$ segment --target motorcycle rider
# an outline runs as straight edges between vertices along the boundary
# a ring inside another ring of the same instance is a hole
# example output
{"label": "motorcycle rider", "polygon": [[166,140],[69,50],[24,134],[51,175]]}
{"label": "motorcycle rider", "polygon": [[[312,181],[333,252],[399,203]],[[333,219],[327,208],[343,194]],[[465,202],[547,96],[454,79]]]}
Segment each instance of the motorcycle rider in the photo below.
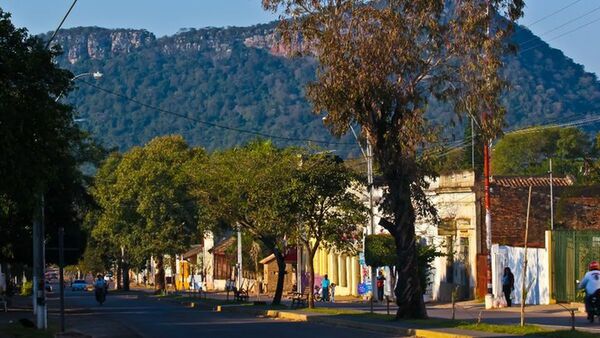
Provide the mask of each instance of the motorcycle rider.
{"label": "motorcycle rider", "polygon": [[107,284],[102,275],[98,274],[96,279],[94,283],[95,293],[96,300],[101,303],[104,301],[106,295],[107,289]]}
{"label": "motorcycle rider", "polygon": [[586,294],[585,301],[586,312],[588,313],[588,319],[593,320],[593,315],[590,310],[591,303],[591,299],[594,294],[600,291],[600,264],[596,261],[592,261],[589,265],[589,270],[581,281],[578,286],[579,289],[585,289]]}

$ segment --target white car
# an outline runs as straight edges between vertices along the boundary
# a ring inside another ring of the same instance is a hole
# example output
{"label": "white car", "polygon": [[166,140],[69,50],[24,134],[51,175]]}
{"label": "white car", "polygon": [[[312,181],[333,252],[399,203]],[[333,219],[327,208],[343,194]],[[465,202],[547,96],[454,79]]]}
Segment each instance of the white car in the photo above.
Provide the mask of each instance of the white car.
{"label": "white car", "polygon": [[73,291],[85,291],[87,288],[87,283],[83,280],[75,280],[71,285],[72,292]]}

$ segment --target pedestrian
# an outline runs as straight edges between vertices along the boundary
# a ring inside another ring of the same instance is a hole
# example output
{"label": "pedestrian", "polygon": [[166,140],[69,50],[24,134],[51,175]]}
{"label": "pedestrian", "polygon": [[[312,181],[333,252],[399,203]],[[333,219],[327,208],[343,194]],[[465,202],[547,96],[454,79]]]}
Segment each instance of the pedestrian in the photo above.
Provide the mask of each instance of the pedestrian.
{"label": "pedestrian", "polygon": [[507,307],[511,307],[511,294],[514,289],[514,276],[509,267],[505,267],[504,272],[502,278],[502,288],[506,301]]}
{"label": "pedestrian", "polygon": [[322,291],[322,299],[324,302],[329,301],[329,292],[330,280],[328,279],[328,275],[326,274],[323,279],[321,283]]}
{"label": "pedestrian", "polygon": [[376,282],[378,298],[379,301],[383,301],[384,291],[384,282],[386,279],[383,273],[383,270],[379,270],[379,272],[377,276],[377,282]]}
{"label": "pedestrian", "polygon": [[335,283],[331,283],[330,288],[331,302],[334,303],[335,301],[335,291],[336,285]]}

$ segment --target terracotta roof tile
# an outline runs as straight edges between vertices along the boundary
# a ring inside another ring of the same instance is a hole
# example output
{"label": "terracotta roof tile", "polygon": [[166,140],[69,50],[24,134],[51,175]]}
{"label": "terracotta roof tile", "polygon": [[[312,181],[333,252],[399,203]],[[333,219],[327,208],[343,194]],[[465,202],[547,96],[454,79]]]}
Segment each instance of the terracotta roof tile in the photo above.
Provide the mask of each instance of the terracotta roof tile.
{"label": "terracotta roof tile", "polygon": [[[491,177],[490,182],[498,186],[509,187],[528,187],[530,186],[537,187],[550,186],[550,179],[548,176],[538,177],[534,177],[522,176],[518,177],[498,176]],[[553,177],[552,182],[553,186],[572,186],[574,183],[574,179],[569,176],[563,177]]]}

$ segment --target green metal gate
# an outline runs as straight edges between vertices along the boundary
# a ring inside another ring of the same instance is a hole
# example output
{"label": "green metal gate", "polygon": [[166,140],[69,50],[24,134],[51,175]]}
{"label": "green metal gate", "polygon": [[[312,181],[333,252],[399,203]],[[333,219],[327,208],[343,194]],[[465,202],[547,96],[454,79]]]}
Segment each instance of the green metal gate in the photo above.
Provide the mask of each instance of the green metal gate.
{"label": "green metal gate", "polygon": [[552,232],[553,263],[554,267],[553,276],[553,295],[556,300],[560,302],[566,302],[575,301],[577,297],[577,289],[576,280],[580,280],[586,272],[589,263],[593,260],[600,260],[600,231],[584,231],[558,230]]}

